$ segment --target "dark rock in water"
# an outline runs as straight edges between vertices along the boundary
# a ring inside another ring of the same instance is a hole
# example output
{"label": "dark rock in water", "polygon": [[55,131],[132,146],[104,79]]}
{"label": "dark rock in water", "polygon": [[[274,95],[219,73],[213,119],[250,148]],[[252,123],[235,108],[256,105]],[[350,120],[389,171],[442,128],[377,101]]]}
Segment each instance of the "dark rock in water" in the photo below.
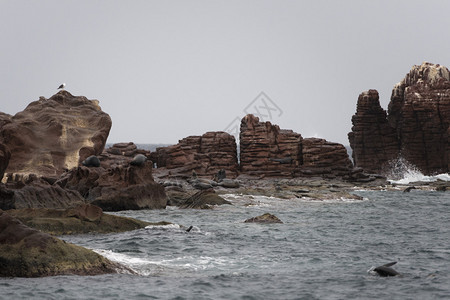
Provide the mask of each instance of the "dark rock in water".
{"label": "dark rock in water", "polygon": [[215,186],[217,186],[217,182],[211,180],[199,178],[198,178],[191,181],[191,185],[195,188],[201,190],[206,190],[211,189]]}
{"label": "dark rock in water", "polygon": [[268,213],[263,214],[263,215],[251,218],[244,221],[246,223],[268,223],[266,224],[273,223],[284,223],[277,217],[269,213]]}
{"label": "dark rock in water", "polygon": [[398,272],[391,268],[391,266],[396,264],[398,262],[393,262],[386,264],[375,268],[375,269],[372,270],[377,273],[379,276],[384,277],[395,276],[400,275]]}
{"label": "dark rock in water", "polygon": [[130,163],[130,165],[136,166],[140,166],[144,165],[147,159],[147,157],[145,155],[141,154],[137,154]]}
{"label": "dark rock in water", "polygon": [[411,186],[403,190],[404,193],[410,192],[411,190],[416,189],[414,186]]}
{"label": "dark rock in water", "polygon": [[441,191],[445,192],[447,190],[447,186],[445,185],[440,185],[436,187],[436,191]]}
{"label": "dark rock in water", "polygon": [[110,116],[102,111],[97,100],[89,100],[85,97],[72,95],[68,92],[63,90],[48,99],[42,98],[29,104],[25,109],[8,119],[0,116],[0,142],[6,146],[12,155],[5,173],[20,173],[27,174],[31,173],[41,176],[59,176],[67,169],[77,167],[81,161],[92,155],[100,155],[104,148],[112,124]]}
{"label": "dark rock in water", "polygon": [[178,207],[186,209],[188,208],[199,209],[206,209],[211,208],[212,205],[222,205],[227,204],[231,205],[231,203],[218,195],[214,191],[213,189],[208,190],[200,191],[190,197],[184,201],[185,202]]}
{"label": "dark rock in water", "polygon": [[0,210],[0,277],[37,277],[74,274],[72,275],[93,275],[115,273],[119,270],[127,270],[126,268],[110,261],[91,250],[65,242],[49,235],[28,227],[18,220],[5,212]]}
{"label": "dark rock in water", "polygon": [[83,166],[90,167],[100,167],[100,161],[97,156],[93,155],[85,159],[82,163]]}

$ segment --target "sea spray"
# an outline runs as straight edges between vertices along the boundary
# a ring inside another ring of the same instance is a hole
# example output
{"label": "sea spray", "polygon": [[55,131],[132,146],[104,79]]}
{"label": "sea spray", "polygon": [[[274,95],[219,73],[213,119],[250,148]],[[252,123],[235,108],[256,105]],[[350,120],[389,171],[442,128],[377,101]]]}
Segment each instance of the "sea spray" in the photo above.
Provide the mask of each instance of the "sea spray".
{"label": "sea spray", "polygon": [[438,174],[431,176],[427,176],[422,173],[416,166],[401,156],[398,157],[398,158],[389,162],[389,169],[386,173],[386,178],[387,176],[389,182],[396,184],[408,184],[414,182],[434,182],[438,180],[446,181],[450,181],[450,176],[448,173]]}

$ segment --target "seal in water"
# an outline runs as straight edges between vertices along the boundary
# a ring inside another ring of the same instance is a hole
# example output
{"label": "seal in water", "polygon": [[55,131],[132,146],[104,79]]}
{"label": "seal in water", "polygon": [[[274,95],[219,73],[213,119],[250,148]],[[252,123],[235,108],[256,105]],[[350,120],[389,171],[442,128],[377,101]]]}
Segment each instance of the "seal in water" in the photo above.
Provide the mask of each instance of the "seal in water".
{"label": "seal in water", "polygon": [[82,163],[83,166],[90,167],[100,167],[100,160],[94,155],[92,155],[85,159]]}
{"label": "seal in water", "polygon": [[137,154],[130,163],[130,165],[137,166],[142,166],[145,162],[147,159],[147,157],[145,155],[141,154]]}
{"label": "seal in water", "polygon": [[400,275],[398,272],[391,268],[391,266],[396,264],[398,262],[391,262],[384,265],[376,267],[376,268],[372,270],[375,271],[378,275],[382,277],[395,276]]}

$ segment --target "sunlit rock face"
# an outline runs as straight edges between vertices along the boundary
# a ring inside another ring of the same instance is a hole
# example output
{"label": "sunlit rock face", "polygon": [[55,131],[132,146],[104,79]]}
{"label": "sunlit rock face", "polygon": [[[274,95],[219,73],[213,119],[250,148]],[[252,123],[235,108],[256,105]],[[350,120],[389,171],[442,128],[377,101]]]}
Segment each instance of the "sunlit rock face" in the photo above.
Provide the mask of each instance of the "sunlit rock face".
{"label": "sunlit rock face", "polygon": [[102,111],[97,100],[89,100],[85,97],[72,95],[66,91],[61,91],[48,99],[42,97],[38,100],[31,103],[22,111],[13,116],[2,116],[0,124],[0,140],[7,148],[11,154],[6,173],[15,173],[34,174],[42,176],[58,176],[66,169],[77,167],[82,160],[91,155],[98,155],[102,153],[112,124],[109,115]]}
{"label": "sunlit rock face", "polygon": [[[446,172],[450,169],[450,145],[449,141],[450,131],[450,72],[446,67],[426,62],[419,66],[414,66],[401,82],[395,85],[391,97],[386,118],[375,100],[374,92],[369,91],[362,93],[370,96],[359,96],[357,112],[352,120],[354,125],[349,136],[354,155],[356,166],[373,171],[382,172],[386,160],[399,155],[416,166],[425,174],[430,174]],[[366,99],[371,99],[372,104],[367,107]]]}

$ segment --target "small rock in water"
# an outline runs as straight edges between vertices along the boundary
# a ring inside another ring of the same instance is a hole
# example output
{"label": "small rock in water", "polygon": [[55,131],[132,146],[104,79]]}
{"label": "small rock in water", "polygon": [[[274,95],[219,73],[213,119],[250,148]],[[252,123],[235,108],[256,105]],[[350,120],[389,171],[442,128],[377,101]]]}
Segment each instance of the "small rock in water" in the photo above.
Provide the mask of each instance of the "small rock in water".
{"label": "small rock in water", "polygon": [[245,220],[244,223],[284,223],[277,217],[269,213],[265,213],[265,214]]}

